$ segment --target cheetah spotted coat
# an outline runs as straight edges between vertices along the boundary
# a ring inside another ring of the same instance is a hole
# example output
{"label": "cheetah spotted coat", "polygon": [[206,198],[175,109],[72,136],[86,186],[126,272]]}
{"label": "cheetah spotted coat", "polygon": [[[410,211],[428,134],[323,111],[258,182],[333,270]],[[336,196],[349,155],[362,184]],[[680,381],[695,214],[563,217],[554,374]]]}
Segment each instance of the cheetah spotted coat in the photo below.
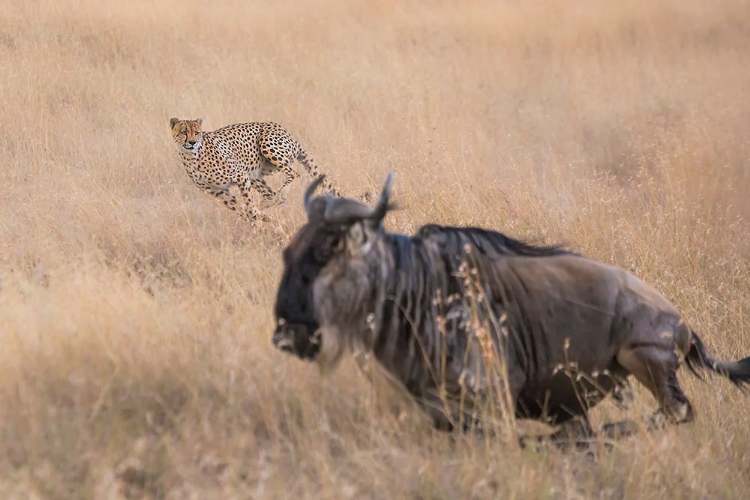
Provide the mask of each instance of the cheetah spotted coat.
{"label": "cheetah spotted coat", "polygon": [[[311,177],[316,179],[320,174],[318,168],[302,147],[281,125],[271,122],[254,122],[228,125],[213,131],[206,132],[202,131],[202,119],[192,120],[182,120],[173,117],[170,121],[172,135],[187,173],[196,185],[204,191],[222,201],[227,208],[238,213],[244,219],[252,222],[270,220],[261,210],[272,205],[284,203],[291,183],[299,175],[293,167],[294,160],[299,160]],[[276,192],[262,178],[278,171],[284,172],[285,179],[280,189]],[[238,185],[245,207],[239,207],[236,197],[228,191],[231,185]],[[263,200],[259,207],[255,206],[251,198],[252,188],[261,194]],[[326,178],[323,185],[332,195],[339,196],[338,192]]]}

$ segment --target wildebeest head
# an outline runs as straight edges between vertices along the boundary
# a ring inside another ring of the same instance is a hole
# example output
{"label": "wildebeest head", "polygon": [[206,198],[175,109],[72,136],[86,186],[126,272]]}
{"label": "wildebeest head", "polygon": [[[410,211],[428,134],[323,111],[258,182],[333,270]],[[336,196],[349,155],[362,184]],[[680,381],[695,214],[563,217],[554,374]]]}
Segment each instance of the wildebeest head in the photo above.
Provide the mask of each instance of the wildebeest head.
{"label": "wildebeest head", "polygon": [[312,196],[324,177],[317,178],[307,189],[304,196],[304,206],[308,219],[307,223],[298,230],[283,253],[284,269],[278,290],[275,307],[276,328],[272,340],[276,347],[308,360],[317,360],[323,372],[332,369],[343,353],[345,346],[342,342],[365,338],[368,325],[361,323],[378,299],[379,289],[377,285],[385,278],[383,240],[386,236],[381,221],[393,207],[389,201],[393,175],[391,171],[386,179],[376,205],[370,207],[352,199],[326,196]]}

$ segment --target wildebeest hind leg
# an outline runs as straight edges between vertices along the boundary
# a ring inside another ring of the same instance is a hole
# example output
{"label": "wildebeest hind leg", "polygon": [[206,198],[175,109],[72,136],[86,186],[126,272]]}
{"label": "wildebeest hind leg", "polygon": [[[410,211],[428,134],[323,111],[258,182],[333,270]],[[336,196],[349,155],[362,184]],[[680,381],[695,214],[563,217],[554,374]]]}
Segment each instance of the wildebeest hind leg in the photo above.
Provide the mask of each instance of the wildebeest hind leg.
{"label": "wildebeest hind leg", "polygon": [[650,429],[658,428],[668,423],[675,424],[690,422],[694,419],[692,405],[680,387],[676,375],[678,363],[674,350],[670,350],[662,346],[647,345],[639,347],[622,349],[617,355],[617,360],[620,365],[634,375],[638,381],[645,385],[654,396],[659,405],[659,409],[648,421],[646,426]]}

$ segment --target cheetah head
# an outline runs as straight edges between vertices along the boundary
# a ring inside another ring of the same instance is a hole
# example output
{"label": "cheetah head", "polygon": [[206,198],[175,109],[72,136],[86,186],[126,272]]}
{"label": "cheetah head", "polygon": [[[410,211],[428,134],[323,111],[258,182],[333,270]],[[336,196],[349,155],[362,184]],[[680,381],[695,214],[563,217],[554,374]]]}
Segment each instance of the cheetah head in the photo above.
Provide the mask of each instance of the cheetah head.
{"label": "cheetah head", "polygon": [[202,119],[190,120],[181,120],[177,118],[170,118],[170,125],[173,139],[180,149],[190,153],[196,152],[202,144],[203,133],[202,128]]}

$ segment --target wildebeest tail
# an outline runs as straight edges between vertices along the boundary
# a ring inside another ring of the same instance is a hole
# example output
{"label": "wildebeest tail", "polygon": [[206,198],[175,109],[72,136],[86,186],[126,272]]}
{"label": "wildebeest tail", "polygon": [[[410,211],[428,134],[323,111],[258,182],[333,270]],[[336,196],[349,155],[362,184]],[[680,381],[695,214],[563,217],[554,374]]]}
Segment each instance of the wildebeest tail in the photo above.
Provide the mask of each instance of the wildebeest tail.
{"label": "wildebeest tail", "polygon": [[708,352],[705,346],[698,335],[693,330],[692,333],[691,347],[686,357],[686,363],[691,372],[701,379],[698,370],[704,369],[708,369],[727,378],[737,386],[743,390],[743,384],[750,383],[750,357],[732,362],[715,360]]}

